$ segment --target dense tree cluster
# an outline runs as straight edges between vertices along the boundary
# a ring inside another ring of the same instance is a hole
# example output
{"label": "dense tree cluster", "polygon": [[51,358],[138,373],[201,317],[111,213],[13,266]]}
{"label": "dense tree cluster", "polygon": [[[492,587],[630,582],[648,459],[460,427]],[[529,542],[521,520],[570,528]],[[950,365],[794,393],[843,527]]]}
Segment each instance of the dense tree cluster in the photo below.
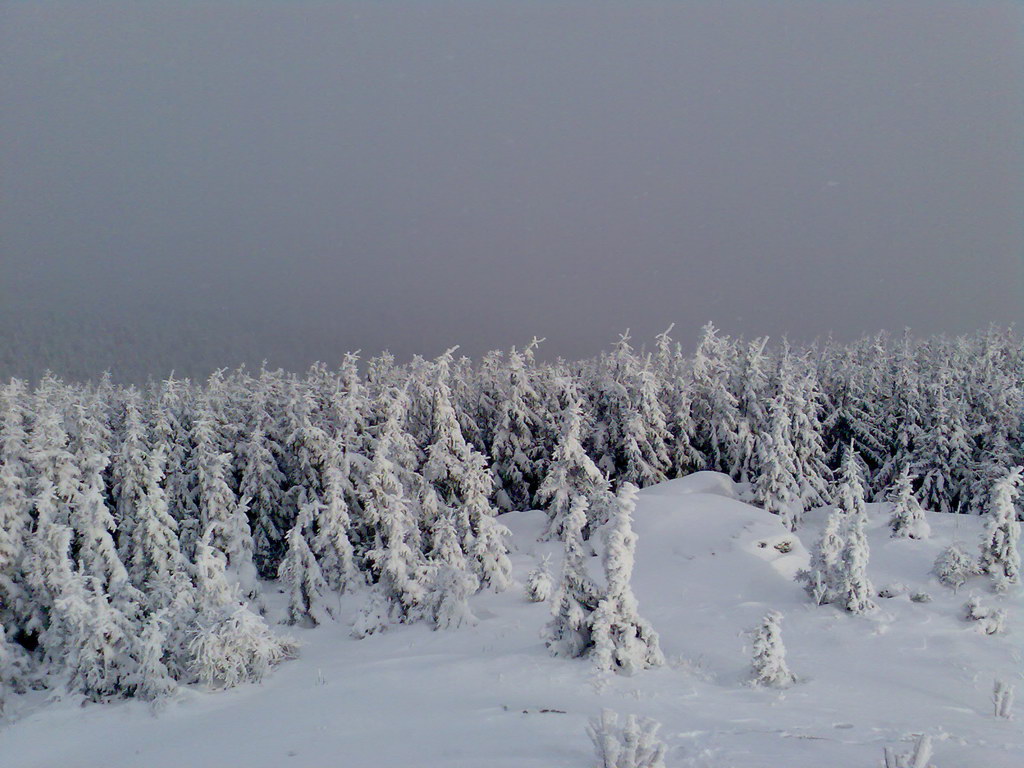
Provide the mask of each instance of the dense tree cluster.
{"label": "dense tree cluster", "polygon": [[[864,499],[895,499],[894,535],[926,536],[918,508],[981,514],[997,506],[981,567],[1004,582],[1016,581],[1020,565],[1007,554],[1019,535],[1014,497],[1020,475],[1007,476],[1023,459],[1024,350],[1015,335],[997,330],[962,338],[871,338],[848,345],[824,343],[801,349],[728,338],[708,325],[692,358],[664,333],[650,351],[634,349],[627,334],[607,353],[581,362],[538,361],[535,341],[524,349],[490,353],[477,363],[452,354],[400,364],[386,353],[362,363],[349,354],[336,370],[317,364],[302,376],[275,370],[218,372],[203,384],[173,378],[138,389],[107,378],[75,385],[46,376],[33,388],[16,379],[0,387],[0,682],[7,689],[62,682],[96,700],[122,695],[156,698],[186,682],[222,687],[257,678],[293,650],[264,620],[260,583],[276,578],[287,596],[289,621],[311,625],[331,615],[331,595],[361,584],[372,594],[355,633],[368,634],[394,622],[426,621],[440,629],[473,620],[466,601],[475,590],[507,588],[510,572],[499,511],[541,507],[549,514],[548,536],[565,541],[569,570],[578,567],[592,533],[605,526],[615,543],[608,587],[599,587],[579,568],[555,591],[565,613],[550,641],[571,653],[596,642],[606,666],[645,666],[656,654],[656,637],[636,615],[628,586],[630,493],[614,495],[627,483],[643,486],[700,469],[718,470],[748,484],[752,498],[796,529],[805,510],[831,500],[833,473],[842,470],[840,509],[816,555],[823,569],[810,590],[853,611],[871,607],[862,549]],[[538,575],[534,592],[551,590]]]}

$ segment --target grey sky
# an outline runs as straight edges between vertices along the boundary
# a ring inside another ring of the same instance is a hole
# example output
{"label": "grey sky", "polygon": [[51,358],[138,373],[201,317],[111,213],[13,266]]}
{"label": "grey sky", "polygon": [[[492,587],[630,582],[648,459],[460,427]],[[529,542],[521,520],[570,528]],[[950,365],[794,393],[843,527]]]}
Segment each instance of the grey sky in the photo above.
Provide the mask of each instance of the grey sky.
{"label": "grey sky", "polygon": [[627,326],[646,338],[673,321],[687,343],[707,319],[731,333],[850,337],[884,328],[951,333],[1024,320],[1024,6],[1011,1],[749,2],[176,3],[94,4],[4,3],[0,16],[0,300],[30,320],[41,313],[109,315],[145,339],[148,328],[206,327],[191,347],[230,343],[229,330],[245,327],[267,357],[291,366],[311,355],[332,360],[345,348],[433,355],[457,342],[470,354],[547,335],[549,355],[589,356]]}

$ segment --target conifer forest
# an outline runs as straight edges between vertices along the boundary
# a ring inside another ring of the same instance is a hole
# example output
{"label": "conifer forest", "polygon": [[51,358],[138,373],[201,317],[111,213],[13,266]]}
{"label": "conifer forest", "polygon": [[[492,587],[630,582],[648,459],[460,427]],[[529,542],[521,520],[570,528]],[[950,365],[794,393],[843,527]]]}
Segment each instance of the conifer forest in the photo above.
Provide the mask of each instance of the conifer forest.
{"label": "conifer forest", "polygon": [[[824,342],[804,347],[724,336],[708,324],[690,356],[666,332],[642,347],[626,334],[596,359],[547,362],[538,357],[538,341],[471,361],[452,349],[432,360],[348,355],[335,367],[317,364],[303,374],[274,370],[218,371],[205,382],[171,379],[124,387],[109,376],[87,383],[67,383],[48,375],[32,385],[15,379],[0,388],[0,670],[5,703],[30,690],[66,690],[98,702],[129,697],[160,703],[184,685],[217,689],[260,680],[276,665],[301,653],[288,628],[266,618],[268,593],[282,601],[284,622],[298,628],[343,621],[359,639],[411,622],[451,631],[471,619],[473,595],[512,587],[506,521],[522,510],[544,510],[543,538],[565,550],[561,574],[542,563],[528,577],[527,597],[553,606],[542,636],[555,656],[590,656],[597,668],[629,674],[665,663],[656,630],[641,615],[629,584],[636,540],[630,524],[638,489],[706,470],[730,476],[744,498],[799,535],[806,511],[831,504],[832,514],[798,576],[810,604],[832,604],[846,613],[866,613],[879,601],[866,572],[865,502],[892,502],[891,535],[915,540],[929,536],[924,511],[985,518],[983,540],[944,551],[936,573],[947,583],[984,573],[999,593],[1018,585],[1024,348],[1016,334],[998,328],[958,338],[879,335],[848,344]],[[789,685],[793,679],[779,648],[779,615],[768,614],[756,643],[755,676],[765,684]],[[357,615],[339,616],[336,595],[364,592]],[[604,579],[585,567],[600,533]]]}

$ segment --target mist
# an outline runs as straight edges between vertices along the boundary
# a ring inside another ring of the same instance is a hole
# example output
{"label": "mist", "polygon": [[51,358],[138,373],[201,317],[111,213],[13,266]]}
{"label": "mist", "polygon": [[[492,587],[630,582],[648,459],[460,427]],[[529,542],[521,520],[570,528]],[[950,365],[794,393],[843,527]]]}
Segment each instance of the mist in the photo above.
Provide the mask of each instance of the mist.
{"label": "mist", "polygon": [[1024,320],[1024,11],[1017,2],[826,2],[404,3],[3,4],[0,15],[0,376],[37,376],[47,365],[63,376],[164,376],[172,369],[195,375],[244,362],[301,367],[317,359],[335,362],[345,350],[434,355],[457,343],[469,355],[547,337],[542,353],[573,358],[595,354],[628,327],[641,342],[674,322],[677,337],[689,346],[709,319],[729,334],[852,338],[879,330],[957,333]]}

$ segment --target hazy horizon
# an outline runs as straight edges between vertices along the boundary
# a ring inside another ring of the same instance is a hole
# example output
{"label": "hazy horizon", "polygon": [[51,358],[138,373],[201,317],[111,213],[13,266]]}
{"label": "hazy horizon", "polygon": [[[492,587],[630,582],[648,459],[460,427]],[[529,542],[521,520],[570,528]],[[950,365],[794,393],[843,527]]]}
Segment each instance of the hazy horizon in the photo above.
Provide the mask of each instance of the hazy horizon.
{"label": "hazy horizon", "polygon": [[[590,357],[630,327],[639,345],[675,321],[677,338],[690,346],[707,320],[731,334],[850,339],[882,330],[953,334],[1024,321],[1024,10],[1018,3],[921,0],[836,3],[786,1],[774,3],[387,3],[118,4],[14,3],[0,6],[0,299],[0,361],[18,375],[38,375],[27,355],[40,348],[121,350],[159,376],[213,359],[299,367],[316,359],[336,361],[345,350],[433,356],[456,343],[471,356],[546,336],[545,356]],[[73,376],[96,375],[97,356],[75,362]],[[47,338],[56,325],[68,338]],[[93,338],[105,326],[113,339]]]}

